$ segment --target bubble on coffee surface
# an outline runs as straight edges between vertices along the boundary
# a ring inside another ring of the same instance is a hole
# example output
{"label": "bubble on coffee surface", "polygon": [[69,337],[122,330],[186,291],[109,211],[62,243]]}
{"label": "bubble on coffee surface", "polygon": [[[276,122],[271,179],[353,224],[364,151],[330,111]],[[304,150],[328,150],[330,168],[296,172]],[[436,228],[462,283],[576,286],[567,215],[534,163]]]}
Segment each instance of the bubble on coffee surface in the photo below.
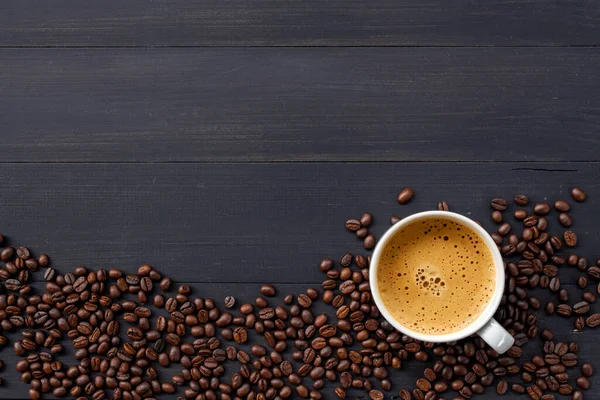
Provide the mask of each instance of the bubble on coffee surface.
{"label": "bubble on coffee surface", "polygon": [[482,313],[492,297],[495,286],[495,273],[492,255],[479,234],[467,227],[449,220],[437,219],[426,219],[407,226],[394,237],[384,251],[379,265],[378,276],[381,297],[389,312],[403,325],[418,332],[428,334],[446,334],[460,330],[467,326]]}

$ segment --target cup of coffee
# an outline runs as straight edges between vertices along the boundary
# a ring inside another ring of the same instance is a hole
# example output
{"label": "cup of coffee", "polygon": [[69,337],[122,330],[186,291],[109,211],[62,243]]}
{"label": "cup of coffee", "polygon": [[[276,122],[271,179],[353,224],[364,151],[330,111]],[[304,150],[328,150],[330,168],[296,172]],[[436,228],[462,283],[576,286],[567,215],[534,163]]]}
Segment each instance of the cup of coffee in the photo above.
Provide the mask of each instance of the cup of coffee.
{"label": "cup of coffee", "polygon": [[412,215],[393,225],[378,242],[372,257],[370,267],[370,283],[373,297],[382,315],[398,330],[415,339],[432,342],[448,342],[458,340],[476,333],[500,354],[505,352],[514,344],[514,338],[492,317],[500,304],[505,282],[504,263],[496,244],[484,229],[467,217],[455,213],[443,211],[429,211]]}

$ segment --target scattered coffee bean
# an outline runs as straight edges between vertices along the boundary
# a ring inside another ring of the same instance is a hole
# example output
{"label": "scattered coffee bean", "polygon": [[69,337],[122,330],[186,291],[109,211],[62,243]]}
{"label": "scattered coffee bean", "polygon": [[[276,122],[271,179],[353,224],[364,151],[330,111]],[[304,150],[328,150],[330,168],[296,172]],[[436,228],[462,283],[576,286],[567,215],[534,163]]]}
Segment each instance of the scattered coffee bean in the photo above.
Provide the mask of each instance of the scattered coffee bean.
{"label": "scattered coffee bean", "polygon": [[581,372],[583,376],[587,377],[591,377],[593,374],[593,367],[591,363],[587,362],[586,362],[581,365]]}
{"label": "scattered coffee bean", "polygon": [[370,250],[374,248],[375,246],[376,241],[374,235],[370,234],[366,236],[364,240],[363,245],[365,249]]}
{"label": "scattered coffee bean", "polygon": [[227,296],[225,299],[224,303],[226,308],[232,308],[235,304],[235,298],[232,296]]}
{"label": "scattered coffee bean", "polygon": [[570,247],[574,247],[577,243],[577,237],[575,233],[571,231],[565,231],[563,236],[564,238],[565,243]]}
{"label": "scattered coffee bean", "polygon": [[361,222],[355,219],[351,219],[346,221],[346,228],[350,231],[356,232],[357,231],[362,228],[362,226]]}
{"label": "scattered coffee bean", "polygon": [[406,204],[413,198],[414,194],[413,190],[412,189],[407,187],[408,188],[403,189],[398,196],[397,201],[398,199],[398,203],[402,204]]}
{"label": "scattered coffee bean", "polygon": [[368,227],[372,224],[373,220],[373,215],[369,213],[364,213],[360,220],[361,226],[364,227]]}
{"label": "scattered coffee bean", "polygon": [[585,200],[586,198],[586,196],[585,192],[581,189],[577,187],[574,187],[571,191],[571,195],[573,199],[579,202],[581,202]]}
{"label": "scattered coffee bean", "polygon": [[519,205],[526,205],[528,202],[528,196],[527,196],[523,194],[519,194],[515,196],[515,203]]}
{"label": "scattered coffee bean", "polygon": [[276,290],[274,286],[270,284],[265,284],[261,286],[260,291],[263,296],[271,297],[275,296]]}
{"label": "scattered coffee bean", "polygon": [[494,210],[501,211],[505,210],[507,207],[507,203],[505,199],[500,198],[496,198],[491,201],[491,206]]}
{"label": "scattered coffee bean", "polygon": [[562,226],[566,227],[570,227],[572,224],[572,220],[570,216],[566,213],[560,213],[558,217],[558,219]]}
{"label": "scattered coffee bean", "polygon": [[550,206],[548,203],[544,202],[539,202],[534,205],[534,212],[539,215],[545,215],[549,213],[550,211]]}

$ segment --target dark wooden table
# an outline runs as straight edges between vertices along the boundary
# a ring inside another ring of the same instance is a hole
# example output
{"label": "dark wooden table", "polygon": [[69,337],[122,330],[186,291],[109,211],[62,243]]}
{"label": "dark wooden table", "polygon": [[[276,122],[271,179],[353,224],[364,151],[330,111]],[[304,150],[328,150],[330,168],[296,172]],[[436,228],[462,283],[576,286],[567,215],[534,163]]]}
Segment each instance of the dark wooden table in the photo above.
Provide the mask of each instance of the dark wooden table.
{"label": "dark wooden table", "polygon": [[[489,229],[489,199],[524,192],[536,200],[566,198],[572,185],[583,186],[590,198],[572,212],[580,241],[577,251],[593,260],[600,256],[600,214],[596,211],[600,192],[600,3],[595,1],[379,1],[331,0],[251,1],[131,0],[79,1],[7,0],[0,2],[0,35],[1,231],[16,243],[49,253],[56,267],[66,270],[81,264],[95,268],[119,267],[131,271],[146,262],[192,286],[196,294],[221,300],[227,294],[252,301],[262,281],[277,283],[280,292],[296,294],[323,281],[317,266],[322,257],[361,251],[361,244],[344,230],[344,221],[367,210],[376,214],[375,234],[384,233],[390,215],[435,208],[437,201],[445,199],[453,210],[481,219]],[[572,333],[572,321],[539,313],[540,326],[555,329],[559,340],[579,340],[582,360],[598,361],[598,332]],[[27,386],[18,382],[12,349],[0,353],[6,364],[1,398],[26,399]],[[392,376],[395,389],[411,387],[425,365],[416,362]],[[394,201],[399,189],[411,185],[417,193],[414,203],[402,208]],[[559,275],[572,293],[577,273],[566,267]],[[593,379],[587,397],[600,398],[600,383]],[[531,343],[525,353],[540,351],[540,343]]]}

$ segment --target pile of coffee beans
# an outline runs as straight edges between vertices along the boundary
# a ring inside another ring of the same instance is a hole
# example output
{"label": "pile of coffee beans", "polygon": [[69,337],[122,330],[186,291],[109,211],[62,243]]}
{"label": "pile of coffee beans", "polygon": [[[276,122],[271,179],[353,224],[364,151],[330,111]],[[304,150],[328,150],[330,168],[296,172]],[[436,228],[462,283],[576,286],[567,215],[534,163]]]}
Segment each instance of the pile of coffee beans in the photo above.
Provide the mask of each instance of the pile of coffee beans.
{"label": "pile of coffee beans", "polygon": [[[45,253],[36,258],[25,246],[8,246],[1,235],[0,324],[2,331],[20,331],[22,336],[12,344],[20,360],[16,365],[22,381],[30,385],[29,396],[37,400],[45,393],[80,399],[151,399],[164,394],[182,399],[226,399],[349,398],[358,392],[374,400],[398,396],[402,399],[465,399],[494,390],[499,394],[524,393],[533,399],[551,400],[556,395],[569,395],[578,400],[591,385],[592,365],[580,359],[578,343],[561,341],[550,330],[538,326],[538,311],[570,318],[578,331],[600,326],[600,315],[590,310],[600,290],[586,291],[590,283],[600,282],[600,261],[595,265],[576,253],[577,235],[572,231],[569,200],[533,203],[521,193],[511,201],[499,198],[491,201],[491,217],[497,228],[491,235],[505,258],[506,284],[504,296],[495,317],[515,337],[515,345],[505,354],[499,355],[478,337],[442,344],[420,342],[398,332],[380,314],[370,295],[368,255],[344,253],[337,261],[325,257],[318,266],[325,275],[320,291],[310,287],[298,295],[285,295],[282,302],[277,301],[278,288],[267,283],[260,288],[260,295],[251,303],[239,304],[233,296],[225,296],[222,309],[214,299],[197,297],[186,284],[177,286],[149,265],[142,265],[136,273],[128,274],[116,269],[93,271],[81,266],[64,275],[54,269]],[[412,388],[393,388],[390,377],[409,362],[427,362],[428,366]],[[345,227],[361,239],[366,250],[374,248],[376,239],[369,231],[375,217],[367,212],[361,218],[348,220]],[[560,268],[577,268],[581,273],[576,283],[581,290],[581,298],[570,298],[557,275]],[[30,284],[32,274],[41,269],[45,283],[44,293],[35,293]],[[535,288],[547,290],[557,299],[543,304],[528,292]],[[537,337],[538,355],[525,359],[522,348]],[[400,204],[409,203],[415,192],[407,187],[397,196]],[[571,197],[577,202],[585,200],[585,192],[575,187]],[[316,302],[326,303],[332,312],[314,313]],[[74,357],[65,357],[63,345],[75,348]],[[180,369],[175,375],[165,372],[175,365]],[[437,209],[449,210],[447,202],[440,202]],[[0,345],[6,345],[9,339],[0,335]],[[393,216],[389,222],[396,223],[401,217]]]}

